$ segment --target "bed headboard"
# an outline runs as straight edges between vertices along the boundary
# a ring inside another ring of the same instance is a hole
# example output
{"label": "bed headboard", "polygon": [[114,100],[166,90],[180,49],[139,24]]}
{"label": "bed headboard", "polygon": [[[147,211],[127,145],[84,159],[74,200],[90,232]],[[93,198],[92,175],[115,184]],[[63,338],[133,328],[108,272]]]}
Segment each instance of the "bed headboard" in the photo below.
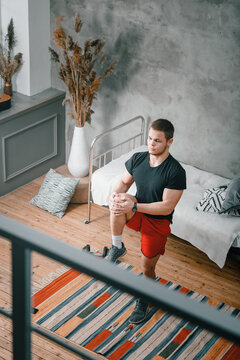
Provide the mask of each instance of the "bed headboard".
{"label": "bed headboard", "polygon": [[[99,168],[105,165],[110,161],[119,156],[124,152],[124,153],[132,150],[136,147],[144,144],[145,138],[145,120],[143,116],[137,116],[119,125],[96,136],[92,142],[90,150],[90,163],[91,163]],[[96,154],[94,152],[96,143],[103,139],[105,137],[113,134],[126,127],[124,135],[126,140],[122,141],[103,152]],[[129,126],[133,123],[139,124],[139,128],[135,134],[128,130]]]}
{"label": "bed headboard", "polygon": [[[119,125],[100,134],[93,139],[90,150],[89,173],[88,203],[88,219],[84,220],[85,223],[90,223],[91,200],[90,202],[91,194],[91,183],[93,168],[93,166],[100,168],[107,164],[110,161],[119,156],[124,152],[127,152],[145,143],[145,120],[143,116],[139,115]],[[96,143],[108,135],[111,135],[118,131],[126,126],[126,130],[124,133],[125,139],[117,144],[106,150],[97,154],[94,153],[96,147]],[[139,130],[129,131],[129,128],[134,122],[139,124]]]}

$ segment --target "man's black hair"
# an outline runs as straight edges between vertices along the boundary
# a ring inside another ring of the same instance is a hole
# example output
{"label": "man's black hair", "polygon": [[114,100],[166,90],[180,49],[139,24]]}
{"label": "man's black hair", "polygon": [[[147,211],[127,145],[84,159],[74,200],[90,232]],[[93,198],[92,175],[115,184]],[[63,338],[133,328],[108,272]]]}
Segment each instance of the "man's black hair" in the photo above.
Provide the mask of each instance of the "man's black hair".
{"label": "man's black hair", "polygon": [[174,132],[174,127],[172,123],[169,120],[165,119],[158,119],[154,121],[153,121],[150,126],[152,128],[155,130],[161,131],[164,132],[167,141],[168,140],[172,138],[173,138]]}

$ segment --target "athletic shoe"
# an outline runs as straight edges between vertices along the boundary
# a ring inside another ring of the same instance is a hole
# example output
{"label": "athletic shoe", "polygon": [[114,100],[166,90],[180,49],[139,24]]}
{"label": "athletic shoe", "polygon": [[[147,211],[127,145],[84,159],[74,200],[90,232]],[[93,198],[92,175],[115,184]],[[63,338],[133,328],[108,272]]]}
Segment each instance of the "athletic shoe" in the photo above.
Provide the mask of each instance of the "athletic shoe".
{"label": "athletic shoe", "polygon": [[138,324],[145,320],[146,317],[148,313],[148,303],[141,299],[137,299],[135,308],[133,312],[132,313],[129,318],[129,322],[133,324]]}
{"label": "athletic shoe", "polygon": [[122,248],[119,249],[119,248],[113,245],[111,246],[109,251],[107,255],[104,259],[111,262],[116,262],[117,259],[125,254],[126,254],[127,251],[123,243],[122,244]]}

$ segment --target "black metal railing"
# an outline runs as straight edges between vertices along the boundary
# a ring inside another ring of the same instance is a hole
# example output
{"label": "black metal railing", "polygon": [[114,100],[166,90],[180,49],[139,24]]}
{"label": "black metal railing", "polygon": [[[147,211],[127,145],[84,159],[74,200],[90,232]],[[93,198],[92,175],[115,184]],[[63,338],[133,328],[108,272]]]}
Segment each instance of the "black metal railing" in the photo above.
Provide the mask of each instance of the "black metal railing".
{"label": "black metal railing", "polygon": [[23,224],[2,215],[0,215],[0,235],[12,242],[12,305],[13,311],[10,313],[4,309],[0,309],[0,313],[13,319],[13,359],[16,360],[22,359],[27,360],[31,360],[31,335],[32,331],[36,332],[74,352],[87,359],[96,359],[95,354],[73,345],[68,341],[49,332],[31,322],[31,253],[34,251],[61,262],[75,269],[122,290],[134,296],[143,298],[147,301],[156,306],[188,320],[236,343],[240,343],[240,320],[230,316],[209,306],[190,299],[183,295],[160,286],[152,280],[143,277],[139,277],[130,272],[125,271],[114,265],[91,255],[75,247],[71,246],[48,235],[35,230]]}

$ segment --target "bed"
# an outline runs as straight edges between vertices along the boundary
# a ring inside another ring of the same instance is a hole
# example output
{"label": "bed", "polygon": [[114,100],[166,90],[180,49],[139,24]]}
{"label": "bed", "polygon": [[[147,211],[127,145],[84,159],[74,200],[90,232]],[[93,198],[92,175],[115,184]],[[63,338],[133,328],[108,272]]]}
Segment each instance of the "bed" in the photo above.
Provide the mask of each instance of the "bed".
{"label": "bed", "polygon": [[[173,234],[189,242],[202,251],[221,268],[224,266],[229,249],[233,247],[240,249],[240,220],[238,216],[221,215],[214,213],[209,213],[201,211],[197,211],[196,207],[205,190],[212,187],[227,185],[231,180],[180,162],[186,171],[187,181],[187,188],[175,209],[171,228]],[[138,116],[118,126],[97,136],[92,143],[90,153],[89,183],[88,196],[88,218],[84,221],[89,224],[91,215],[91,201],[102,206],[108,206],[109,198],[115,185],[120,179],[125,169],[125,162],[136,152],[147,151],[147,147],[145,144],[145,133],[146,127],[145,120],[142,116]],[[121,131],[125,134],[125,139],[119,143],[102,152],[95,154],[96,144],[110,135],[115,135],[114,138],[118,138]],[[134,196],[136,192],[135,182],[131,187],[128,192]],[[139,125],[134,128],[130,127],[134,123]],[[93,172],[93,168],[97,168],[97,170]]]}

